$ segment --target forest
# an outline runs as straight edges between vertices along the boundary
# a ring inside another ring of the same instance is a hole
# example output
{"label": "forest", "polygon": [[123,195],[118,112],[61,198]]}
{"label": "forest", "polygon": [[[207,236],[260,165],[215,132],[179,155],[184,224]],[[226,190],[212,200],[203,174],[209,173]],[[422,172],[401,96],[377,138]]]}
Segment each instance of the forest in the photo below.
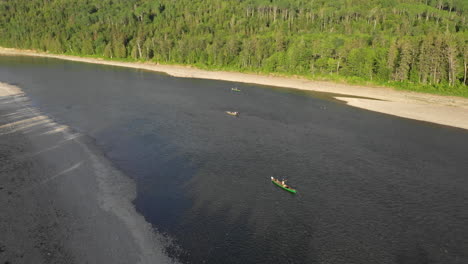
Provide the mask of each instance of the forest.
{"label": "forest", "polygon": [[33,49],[52,53],[99,57],[121,60],[150,61],[167,64],[195,65],[200,68],[301,76],[318,79],[363,83],[379,84],[407,89],[445,94],[468,96],[468,1],[464,0],[247,0],[1,0],[0,5],[0,46],[23,49]]}

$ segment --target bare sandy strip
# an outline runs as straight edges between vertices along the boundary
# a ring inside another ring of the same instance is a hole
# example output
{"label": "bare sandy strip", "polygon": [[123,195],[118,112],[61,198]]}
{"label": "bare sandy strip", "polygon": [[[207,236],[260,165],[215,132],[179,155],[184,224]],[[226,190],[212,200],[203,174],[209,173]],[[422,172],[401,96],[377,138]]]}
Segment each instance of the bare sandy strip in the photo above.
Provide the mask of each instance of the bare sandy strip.
{"label": "bare sandy strip", "polygon": [[18,87],[4,83],[1,83],[0,81],[0,98],[6,96],[11,96],[18,95],[22,94],[22,92]]}
{"label": "bare sandy strip", "polygon": [[[132,203],[136,196],[136,187],[134,182],[112,166],[109,161],[83,139],[81,135],[74,133],[69,127],[57,123],[30,105],[20,88],[0,82],[0,103],[3,99],[6,103],[0,104],[0,109],[8,114],[2,115],[0,121],[7,123],[0,125],[0,138],[5,141],[20,135],[28,140],[27,147],[24,151],[18,151],[21,147],[14,146],[12,152],[16,151],[16,160],[10,161],[15,169],[8,171],[8,175],[14,177],[23,177],[21,181],[10,181],[21,183],[25,186],[9,186],[3,181],[0,185],[11,193],[17,194],[13,200],[21,204],[23,200],[28,201],[33,200],[32,193],[54,200],[60,200],[66,207],[51,207],[55,211],[60,210],[66,215],[72,215],[69,220],[56,221],[52,232],[59,234],[62,227],[68,230],[63,237],[59,236],[38,242],[45,252],[45,260],[41,261],[33,249],[40,248],[36,244],[33,248],[24,247],[24,243],[30,241],[30,237],[25,238],[21,234],[33,231],[42,235],[44,228],[36,228],[35,222],[37,217],[26,208],[27,216],[34,217],[28,225],[15,224],[23,218],[4,197],[0,201],[8,217],[0,222],[0,234],[6,229],[19,231],[21,235],[5,234],[0,241],[4,243],[6,253],[0,256],[0,263],[4,262],[2,257],[10,258],[5,263],[19,263],[14,261],[16,250],[24,251],[25,258],[33,258],[35,263],[140,263],[144,264],[157,263],[176,263],[164,254],[164,244],[167,239],[158,234],[148,222],[136,210]],[[20,158],[46,162],[46,167],[40,170],[33,170],[29,167],[15,165]],[[72,256],[77,262],[62,258],[62,251]],[[71,188],[66,192],[54,193],[54,189]],[[5,155],[4,165],[8,163],[10,156]],[[55,243],[60,244],[64,249],[51,246]],[[61,187],[52,187],[51,182]],[[3,143],[1,148],[9,148]],[[27,174],[19,170],[25,168]],[[46,211],[50,207],[40,209]],[[54,218],[49,213],[47,217]],[[75,227],[70,232],[70,226]],[[26,133],[31,130],[35,133]]]}
{"label": "bare sandy strip", "polygon": [[[291,78],[219,71],[207,71],[185,66],[163,65],[152,63],[137,63],[108,61],[99,59],[60,55],[56,55],[28,50],[20,50],[4,48],[0,48],[0,54],[9,55],[19,55],[47,57],[82,62],[117,66],[142,69],[159,72],[163,72],[176,77],[212,79],[248,83],[322,92],[340,94],[337,98],[353,106],[373,111],[407,118],[424,121],[461,128],[468,129],[468,99],[450,96],[444,96],[396,90],[389,88],[379,87],[357,86],[336,83],[295,78]],[[379,99],[377,100],[354,98],[348,95]]]}

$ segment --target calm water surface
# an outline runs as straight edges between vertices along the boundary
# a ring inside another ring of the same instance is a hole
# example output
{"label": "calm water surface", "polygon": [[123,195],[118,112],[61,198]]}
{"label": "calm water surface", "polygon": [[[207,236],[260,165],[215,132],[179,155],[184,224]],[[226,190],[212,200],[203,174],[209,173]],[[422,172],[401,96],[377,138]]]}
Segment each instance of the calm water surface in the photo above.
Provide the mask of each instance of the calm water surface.
{"label": "calm water surface", "polygon": [[[184,263],[468,263],[468,131],[403,119],[349,107],[321,94],[219,81],[176,78],[162,74],[122,68],[38,58],[0,56],[0,81],[15,84],[22,88],[42,111],[94,140],[94,142],[116,166],[136,181],[139,192],[134,205],[158,231],[173,239],[173,243],[167,247],[168,254]],[[292,195],[273,185],[269,180],[270,176],[285,178],[298,189],[298,195]],[[228,116],[223,111],[240,111],[240,118]],[[242,93],[232,93],[230,88],[236,86]]]}

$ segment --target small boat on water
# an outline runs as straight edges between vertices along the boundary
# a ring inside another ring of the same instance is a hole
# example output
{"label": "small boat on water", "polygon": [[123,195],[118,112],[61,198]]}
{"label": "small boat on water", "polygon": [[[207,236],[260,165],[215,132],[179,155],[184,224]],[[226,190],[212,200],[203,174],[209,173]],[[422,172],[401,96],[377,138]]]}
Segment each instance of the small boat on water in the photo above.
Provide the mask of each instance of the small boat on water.
{"label": "small boat on water", "polygon": [[236,112],[229,111],[227,111],[225,112],[229,115],[238,117],[239,116],[239,112],[235,111]]}
{"label": "small boat on water", "polygon": [[285,180],[281,181],[277,179],[276,179],[273,177],[271,177],[271,181],[278,186],[285,190],[295,194],[296,192],[296,190],[289,186],[285,183]]}
{"label": "small boat on water", "polygon": [[237,92],[241,92],[241,90],[236,87],[232,88],[231,87],[231,91]]}

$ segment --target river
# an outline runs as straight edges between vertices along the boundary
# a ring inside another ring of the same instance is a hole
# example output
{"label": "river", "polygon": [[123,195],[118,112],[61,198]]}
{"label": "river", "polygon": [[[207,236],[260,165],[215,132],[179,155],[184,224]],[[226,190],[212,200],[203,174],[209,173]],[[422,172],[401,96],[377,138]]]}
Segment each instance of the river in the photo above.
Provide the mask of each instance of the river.
{"label": "river", "polygon": [[[220,81],[172,77],[164,74],[132,69],[72,62],[45,58],[0,56],[0,81],[18,86],[31,98],[32,104],[59,123],[93,139],[92,143],[103,152],[113,165],[136,182],[138,193],[134,206],[157,231],[171,240],[166,249],[171,257],[185,263],[468,263],[468,131],[400,118],[349,107],[327,94]],[[286,179],[298,192],[295,196],[270,183],[270,176]],[[227,115],[224,111],[240,111],[239,118]],[[242,92],[232,92],[231,87],[238,87]]]}

